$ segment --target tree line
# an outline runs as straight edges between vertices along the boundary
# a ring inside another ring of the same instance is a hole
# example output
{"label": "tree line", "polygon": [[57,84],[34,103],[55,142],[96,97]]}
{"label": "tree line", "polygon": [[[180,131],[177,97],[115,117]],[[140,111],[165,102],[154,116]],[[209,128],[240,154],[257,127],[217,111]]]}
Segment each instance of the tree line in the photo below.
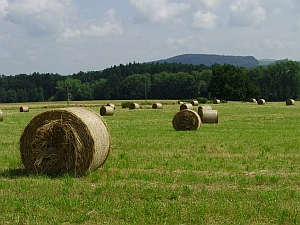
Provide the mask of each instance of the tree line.
{"label": "tree line", "polygon": [[99,71],[80,72],[65,76],[59,74],[35,72],[31,74],[21,74],[12,76],[0,75],[0,103],[21,102],[62,101],[68,99],[73,101],[88,100],[108,100],[119,99],[123,100],[146,99],[190,99],[202,97],[209,99],[216,98],[224,100],[231,100],[246,101],[250,98],[263,98],[269,101],[281,101],[289,98],[298,99],[300,95],[300,63],[290,60],[273,64],[266,67],[259,66],[251,68],[240,67],[229,64],[215,64],[209,67],[202,64],[198,65],[175,63],[131,63],[124,65],[115,66]]}

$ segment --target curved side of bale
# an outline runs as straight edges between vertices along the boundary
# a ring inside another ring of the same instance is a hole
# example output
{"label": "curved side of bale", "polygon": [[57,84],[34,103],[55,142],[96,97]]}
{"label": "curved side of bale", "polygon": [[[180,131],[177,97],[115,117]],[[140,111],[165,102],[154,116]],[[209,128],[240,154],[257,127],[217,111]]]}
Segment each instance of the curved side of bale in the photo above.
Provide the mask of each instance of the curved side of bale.
{"label": "curved side of bale", "polygon": [[20,112],[29,112],[29,107],[25,106],[21,106],[20,108]]}
{"label": "curved side of bale", "polygon": [[222,102],[218,99],[214,99],[213,102],[213,104],[220,104]]}
{"label": "curved side of bale", "polygon": [[259,99],[257,102],[258,105],[264,105],[266,101],[263,99]]}
{"label": "curved side of bale", "polygon": [[200,117],[202,121],[202,123],[207,123],[211,124],[214,123],[218,123],[218,111],[216,110],[202,110],[202,115]]}
{"label": "curved side of bale", "polygon": [[4,116],[3,112],[0,108],[0,122],[3,122]]}
{"label": "curved side of bale", "polygon": [[180,110],[185,110],[186,109],[193,110],[193,105],[190,103],[184,103],[186,104],[181,104],[180,106]]}
{"label": "curved side of bale", "polygon": [[250,98],[249,101],[251,103],[257,103],[257,100],[254,98]]}
{"label": "curved side of bale", "polygon": [[42,113],[33,118],[25,128],[20,140],[20,149],[22,162],[28,172],[32,173],[55,174],[61,174],[68,173],[75,176],[82,176],[88,171],[94,171],[105,163],[110,151],[111,141],[107,125],[100,115],[91,110],[84,108],[67,108],[63,109],[51,110]]}
{"label": "curved side of bale", "polygon": [[292,99],[287,99],[286,101],[286,105],[295,105],[295,101]]}
{"label": "curved side of bale", "polygon": [[111,106],[114,110],[115,108],[115,104],[111,103],[107,103],[106,106]]}
{"label": "curved side of bale", "polygon": [[153,109],[162,109],[163,107],[162,103],[156,102],[158,103],[154,103],[152,106]]}
{"label": "curved side of bale", "polygon": [[199,106],[198,109],[198,113],[202,121],[203,121],[203,111],[206,110],[212,110],[212,107],[208,105],[206,106]]}
{"label": "curved side of bale", "polygon": [[190,102],[193,106],[198,106],[199,102],[196,100],[194,100]]}
{"label": "curved side of bale", "polygon": [[100,115],[103,116],[112,116],[114,113],[114,108],[110,106],[102,106],[100,109]]}
{"label": "curved side of bale", "polygon": [[187,109],[183,110],[182,110],[176,113],[173,118],[172,123],[173,126],[176,131],[191,130],[198,130],[200,127],[202,123],[200,117],[195,111]]}
{"label": "curved side of bale", "polygon": [[130,109],[139,109],[140,107],[138,103],[130,103],[129,108]]}

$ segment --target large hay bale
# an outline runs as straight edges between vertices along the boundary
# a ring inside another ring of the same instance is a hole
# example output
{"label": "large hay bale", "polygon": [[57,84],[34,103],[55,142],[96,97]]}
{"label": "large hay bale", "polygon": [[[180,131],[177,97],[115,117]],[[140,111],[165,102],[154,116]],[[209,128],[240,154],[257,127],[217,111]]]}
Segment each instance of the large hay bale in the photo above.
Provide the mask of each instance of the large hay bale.
{"label": "large hay bale", "polygon": [[152,106],[153,109],[162,109],[163,107],[162,103],[156,102],[158,103],[154,103]]}
{"label": "large hay bale", "polygon": [[130,103],[129,108],[130,110],[135,109],[139,109],[140,107],[138,103]]}
{"label": "large hay bale", "polygon": [[257,103],[257,100],[254,98],[250,98],[249,101],[251,103]]}
{"label": "large hay bale", "polygon": [[206,106],[199,106],[198,109],[198,113],[202,121],[203,121],[203,110],[212,110],[212,107],[208,105],[204,105]]}
{"label": "large hay bale", "polygon": [[214,123],[218,123],[218,111],[216,110],[202,110],[202,114],[200,116],[202,123],[208,123],[210,124]]}
{"label": "large hay bale", "polygon": [[199,102],[196,100],[194,100],[190,102],[193,106],[198,106]]}
{"label": "large hay bale", "polygon": [[295,101],[292,99],[287,99],[286,101],[286,105],[295,105]]}
{"label": "large hay bale", "polygon": [[21,158],[26,170],[31,173],[40,173],[57,175],[67,173],[76,176],[82,176],[88,171],[94,171],[105,163],[110,151],[110,137],[107,125],[100,115],[91,110],[84,108],[67,108],[63,109],[59,109],[46,111],[34,117],[25,128],[20,140],[20,146]]}
{"label": "large hay bale", "polygon": [[114,113],[114,108],[110,106],[102,106],[100,109],[100,115],[103,116],[112,116]]}
{"label": "large hay bale", "polygon": [[185,110],[186,109],[193,110],[193,105],[190,103],[185,103],[180,105],[180,110]]}
{"label": "large hay bale", "polygon": [[111,106],[114,110],[116,108],[115,105],[116,104],[111,103],[107,103],[106,106]]}
{"label": "large hay bale", "polygon": [[257,102],[258,105],[264,105],[266,101],[263,99],[259,99]]}
{"label": "large hay bale", "polygon": [[213,104],[220,104],[222,102],[218,99],[214,99],[213,102]]}
{"label": "large hay bale", "polygon": [[0,122],[3,122],[4,115],[2,110],[0,108]]}
{"label": "large hay bale", "polygon": [[201,121],[200,117],[195,111],[187,109],[185,109],[176,113],[173,118],[172,122],[173,126],[176,131],[187,130],[197,130],[199,129],[201,125]]}
{"label": "large hay bale", "polygon": [[29,107],[25,106],[21,106],[20,108],[20,112],[29,112]]}

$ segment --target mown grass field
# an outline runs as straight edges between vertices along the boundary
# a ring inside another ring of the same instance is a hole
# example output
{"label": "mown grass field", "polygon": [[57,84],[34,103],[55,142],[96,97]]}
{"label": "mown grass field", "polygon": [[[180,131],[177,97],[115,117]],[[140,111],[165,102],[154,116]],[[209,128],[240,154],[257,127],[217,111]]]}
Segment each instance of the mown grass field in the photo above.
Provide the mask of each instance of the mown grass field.
{"label": "mown grass field", "polygon": [[[174,131],[172,124],[173,117],[179,110],[179,105],[172,105],[170,101],[163,101],[163,109],[153,110],[150,105],[142,105],[143,109],[135,110],[121,109],[121,101],[115,101],[116,107],[114,115],[103,117],[109,128],[112,141],[112,151],[103,167],[81,178],[76,178],[66,175],[55,177],[26,174],[21,163],[19,147],[19,140],[25,126],[34,116],[46,110],[42,105],[49,104],[53,108],[66,106],[65,102],[41,103],[27,103],[30,109],[28,113],[19,113],[19,107],[23,104],[0,104],[0,107],[4,113],[4,120],[0,126],[0,224],[212,224],[300,224],[300,140],[299,136],[300,114],[300,103],[296,102],[295,106],[286,106],[284,102],[271,103],[267,102],[264,106],[251,103],[232,102],[211,106],[219,111],[219,124],[203,124],[198,131]],[[82,102],[85,106],[99,113],[100,106],[109,102]]]}

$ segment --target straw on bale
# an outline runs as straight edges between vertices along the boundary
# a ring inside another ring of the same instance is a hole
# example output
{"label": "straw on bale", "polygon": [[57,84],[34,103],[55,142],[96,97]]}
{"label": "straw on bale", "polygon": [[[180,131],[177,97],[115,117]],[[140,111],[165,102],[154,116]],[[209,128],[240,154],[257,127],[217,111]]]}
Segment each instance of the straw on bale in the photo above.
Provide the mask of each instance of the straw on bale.
{"label": "straw on bale", "polygon": [[4,115],[2,110],[0,108],[0,122],[3,122]]}
{"label": "straw on bale", "polygon": [[258,105],[264,105],[265,104],[265,100],[263,99],[259,99],[257,102]]}
{"label": "straw on bale", "polygon": [[193,106],[198,106],[199,102],[196,100],[194,100],[190,102]]}
{"label": "straw on bale", "polygon": [[173,126],[176,131],[191,130],[198,130],[200,127],[202,123],[200,118],[198,114],[195,111],[187,109],[185,109],[176,113],[173,118],[172,122]]}
{"label": "straw on bale", "polygon": [[115,104],[111,103],[107,103],[106,106],[111,106],[114,110],[115,108]]}
{"label": "straw on bale", "polygon": [[153,109],[162,109],[163,107],[162,103],[156,102],[158,103],[154,103],[152,106]]}
{"label": "straw on bale", "polygon": [[112,116],[114,113],[114,108],[111,106],[102,106],[100,109],[100,115],[103,116]]}
{"label": "straw on bale", "polygon": [[254,98],[250,98],[249,101],[251,103],[257,103],[257,100]]}
{"label": "straw on bale", "polygon": [[29,112],[29,107],[25,106],[21,106],[20,108],[20,112]]}
{"label": "straw on bale", "polygon": [[203,121],[203,111],[206,110],[212,110],[212,107],[208,105],[204,105],[206,106],[199,106],[198,109],[198,113],[202,121]]}
{"label": "straw on bale", "polygon": [[180,105],[180,110],[183,110],[188,109],[193,110],[193,105],[190,103],[185,103]]}
{"label": "straw on bale", "polygon": [[292,99],[287,99],[286,101],[286,105],[295,105],[295,101]]}
{"label": "straw on bale", "polygon": [[218,99],[214,99],[213,102],[213,104],[220,104],[220,100]]}
{"label": "straw on bale", "polygon": [[67,173],[76,176],[82,176],[88,171],[94,171],[105,163],[110,151],[111,143],[110,137],[107,125],[100,115],[91,110],[84,108],[66,108],[64,109],[59,109],[46,111],[33,118],[25,128],[20,139],[20,146],[21,158],[26,170],[31,173],[39,173],[56,175]]}
{"label": "straw on bale", "polygon": [[139,109],[140,107],[138,103],[130,103],[129,108],[130,109]]}
{"label": "straw on bale", "polygon": [[200,117],[202,122],[203,123],[207,123],[211,124],[214,123],[218,123],[218,111],[216,110],[202,110]]}

